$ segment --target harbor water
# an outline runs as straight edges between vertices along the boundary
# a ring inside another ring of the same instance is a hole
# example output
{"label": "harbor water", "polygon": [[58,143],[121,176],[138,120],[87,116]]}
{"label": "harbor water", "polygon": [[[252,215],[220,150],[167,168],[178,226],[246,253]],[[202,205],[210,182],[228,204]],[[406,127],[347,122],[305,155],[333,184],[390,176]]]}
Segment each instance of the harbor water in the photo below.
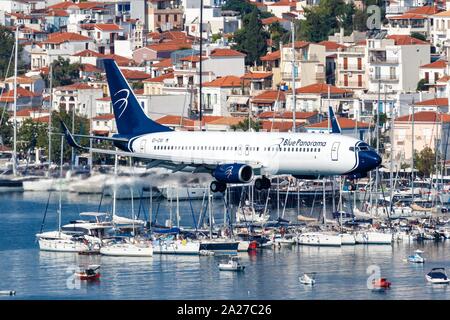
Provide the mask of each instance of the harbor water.
{"label": "harbor water", "polygon": [[[416,243],[395,243],[391,246],[387,245],[327,247],[313,247],[299,246],[264,249],[249,253],[238,253],[246,269],[240,273],[218,271],[218,265],[227,257],[213,256],[181,256],[157,255],[147,258],[127,258],[121,257],[87,256],[69,253],[40,252],[34,236],[40,231],[49,193],[26,192],[0,194],[0,290],[16,290],[16,296],[8,297],[4,296],[0,299],[450,299],[450,289],[449,285],[429,285],[425,279],[425,274],[434,267],[450,267],[450,241]],[[100,197],[96,195],[79,195],[63,193],[62,224],[78,218],[81,211],[98,211]],[[101,278],[99,282],[81,283],[74,280],[73,271],[78,265],[101,264]],[[384,291],[373,291],[368,289],[367,280],[375,270],[392,282],[392,287]],[[51,197],[44,230],[54,230],[57,226],[58,194],[54,193]],[[193,226],[193,221],[190,202],[180,202],[180,225]],[[418,265],[404,262],[405,258],[417,249],[423,250],[426,263]],[[302,273],[316,272],[316,283],[313,287],[300,284],[298,278]],[[158,222],[163,223],[169,216],[169,203],[163,200],[158,207]],[[141,218],[148,217],[149,202],[144,203],[136,201],[134,206],[135,214],[140,213]],[[224,213],[220,199],[215,199],[215,224],[222,224]],[[118,214],[130,218],[130,201],[118,201]],[[202,205],[201,201],[192,201],[192,209],[197,219]],[[111,199],[106,197],[100,211],[110,211]],[[285,218],[295,221],[297,211],[286,210]],[[175,204],[173,204],[173,215],[175,218]],[[304,215],[310,208],[305,208]]]}

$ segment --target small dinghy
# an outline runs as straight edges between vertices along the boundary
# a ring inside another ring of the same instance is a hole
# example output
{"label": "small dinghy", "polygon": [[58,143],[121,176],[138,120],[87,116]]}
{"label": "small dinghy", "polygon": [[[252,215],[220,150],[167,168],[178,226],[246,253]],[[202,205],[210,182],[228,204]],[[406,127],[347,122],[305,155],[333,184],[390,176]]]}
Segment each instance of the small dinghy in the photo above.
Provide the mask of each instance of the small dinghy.
{"label": "small dinghy", "polygon": [[414,255],[412,255],[408,256],[407,260],[409,261],[407,262],[416,263],[424,263],[425,261],[425,260],[420,254],[416,252]]}
{"label": "small dinghy", "polygon": [[313,273],[311,276],[310,276],[306,273],[299,277],[300,284],[301,283],[305,285],[314,285],[316,280],[315,281]]}
{"label": "small dinghy", "polygon": [[374,290],[379,290],[386,289],[390,288],[391,284],[386,278],[378,278],[380,279],[375,279],[372,281],[372,285]]}
{"label": "small dinghy", "polygon": [[219,266],[219,270],[224,271],[243,271],[245,268],[245,266],[241,265],[239,261],[239,257],[230,257],[229,261],[226,263],[220,263]]}
{"label": "small dinghy", "polygon": [[450,281],[446,273],[445,268],[433,268],[430,272],[425,275],[426,280],[431,283],[436,284],[448,284]]}
{"label": "small dinghy", "polygon": [[100,277],[99,268],[100,270],[100,265],[89,265],[87,268],[83,269],[80,271],[75,272],[75,275],[81,280],[98,280]]}
{"label": "small dinghy", "polygon": [[16,291],[12,290],[0,290],[0,295],[3,296],[14,296],[16,295]]}

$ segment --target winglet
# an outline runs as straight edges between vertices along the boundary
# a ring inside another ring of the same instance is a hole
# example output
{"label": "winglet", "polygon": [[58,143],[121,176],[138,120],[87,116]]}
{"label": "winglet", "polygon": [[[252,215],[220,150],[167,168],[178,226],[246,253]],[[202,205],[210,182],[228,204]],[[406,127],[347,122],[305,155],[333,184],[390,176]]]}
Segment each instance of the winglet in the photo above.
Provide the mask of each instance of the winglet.
{"label": "winglet", "polygon": [[329,118],[331,122],[331,133],[341,133],[341,129],[338,121],[337,120],[332,107],[330,105],[329,107]]}
{"label": "winglet", "polygon": [[67,141],[70,146],[79,149],[85,149],[76,142],[72,134],[62,120],[60,120],[61,127],[64,135]]}

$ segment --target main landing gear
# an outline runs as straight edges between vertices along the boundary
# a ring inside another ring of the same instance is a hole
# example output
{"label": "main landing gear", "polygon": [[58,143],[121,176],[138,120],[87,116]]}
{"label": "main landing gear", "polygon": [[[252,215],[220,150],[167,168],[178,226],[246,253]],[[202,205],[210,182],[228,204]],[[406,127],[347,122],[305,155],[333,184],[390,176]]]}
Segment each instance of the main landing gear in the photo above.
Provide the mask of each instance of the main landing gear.
{"label": "main landing gear", "polygon": [[215,193],[218,192],[225,192],[226,188],[226,183],[218,181],[212,181],[210,185],[210,188],[211,192]]}
{"label": "main landing gear", "polygon": [[254,183],[256,189],[259,190],[269,189],[271,187],[271,183],[270,179],[269,179],[264,176],[261,178],[257,178]]}
{"label": "main landing gear", "polygon": [[[271,183],[270,179],[269,179],[264,176],[260,178],[255,179],[254,185],[256,189],[260,191],[261,190],[269,189],[271,185]],[[210,189],[212,193],[221,192],[225,192],[227,186],[225,182],[217,181],[212,181],[210,185]]]}

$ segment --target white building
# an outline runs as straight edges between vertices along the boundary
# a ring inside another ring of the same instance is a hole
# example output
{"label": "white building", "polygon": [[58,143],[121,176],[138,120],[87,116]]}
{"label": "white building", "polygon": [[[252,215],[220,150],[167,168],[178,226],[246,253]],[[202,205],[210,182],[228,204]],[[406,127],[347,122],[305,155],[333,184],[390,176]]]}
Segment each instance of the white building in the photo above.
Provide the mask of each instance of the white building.
{"label": "white building", "polygon": [[59,87],[53,89],[53,95],[52,99],[53,103],[53,110],[61,110],[63,109],[67,112],[74,112],[77,114],[90,118],[96,116],[96,100],[103,97],[103,90],[100,88],[95,88],[83,83],[77,83],[75,84]]}
{"label": "white building", "polygon": [[430,43],[404,35],[392,35],[382,39],[367,39],[367,47],[368,85],[369,92],[378,92],[380,83],[389,85],[390,91],[399,92],[411,92],[416,90],[420,78],[419,71],[421,66],[430,62]]}
{"label": "white building", "polygon": [[49,66],[54,61],[61,57],[66,59],[78,52],[89,49],[93,49],[95,45],[93,40],[89,38],[76,33],[54,33],[49,35],[48,39],[40,44],[42,46],[35,46],[31,51],[31,70],[37,70]]}

